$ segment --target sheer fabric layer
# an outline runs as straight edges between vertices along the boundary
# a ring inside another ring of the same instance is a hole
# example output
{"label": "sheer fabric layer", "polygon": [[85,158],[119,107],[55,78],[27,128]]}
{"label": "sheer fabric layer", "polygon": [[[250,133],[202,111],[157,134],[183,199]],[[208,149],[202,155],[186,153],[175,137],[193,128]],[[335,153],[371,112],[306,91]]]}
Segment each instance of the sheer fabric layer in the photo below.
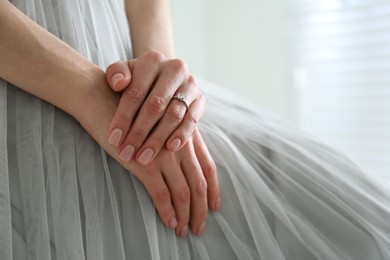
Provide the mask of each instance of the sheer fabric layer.
{"label": "sheer fabric layer", "polygon": [[[140,182],[107,155],[71,117],[54,107],[0,80],[0,259],[241,259],[390,259],[390,196],[376,181],[371,179],[352,161],[254,106],[221,88],[204,81],[199,81],[208,101],[208,108],[199,126],[217,165],[222,192],[223,206],[221,212],[209,214],[206,235],[199,237],[177,238],[172,231],[163,226],[147,193]],[[91,0],[25,0],[12,3],[42,26],[104,69],[112,62],[130,58],[131,49],[122,1]]]}

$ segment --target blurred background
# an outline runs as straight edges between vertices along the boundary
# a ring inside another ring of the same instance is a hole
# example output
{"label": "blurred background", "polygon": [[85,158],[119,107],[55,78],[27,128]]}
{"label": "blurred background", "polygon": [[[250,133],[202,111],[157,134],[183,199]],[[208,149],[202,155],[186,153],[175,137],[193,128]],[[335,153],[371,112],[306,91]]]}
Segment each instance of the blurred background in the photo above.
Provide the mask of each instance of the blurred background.
{"label": "blurred background", "polygon": [[177,55],[186,61],[193,74],[209,80],[247,97],[260,105],[270,110],[303,129],[317,136],[325,142],[343,151],[358,162],[371,173],[379,176],[390,186],[390,0],[214,0],[172,0],[172,13],[174,24]]}

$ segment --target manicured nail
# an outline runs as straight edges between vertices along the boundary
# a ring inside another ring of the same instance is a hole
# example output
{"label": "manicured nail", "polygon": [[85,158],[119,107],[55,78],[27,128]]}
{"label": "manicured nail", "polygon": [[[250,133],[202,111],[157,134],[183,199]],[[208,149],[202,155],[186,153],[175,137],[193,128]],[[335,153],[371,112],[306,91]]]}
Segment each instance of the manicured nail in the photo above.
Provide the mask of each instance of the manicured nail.
{"label": "manicured nail", "polygon": [[115,90],[116,88],[117,83],[123,79],[124,79],[124,75],[121,73],[118,73],[114,74],[112,78],[112,83]]}
{"label": "manicured nail", "polygon": [[220,211],[221,205],[221,199],[219,196],[214,205],[214,210],[218,211],[219,209]]}
{"label": "manicured nail", "polygon": [[132,157],[135,150],[134,146],[130,145],[126,145],[124,149],[120,152],[119,157],[122,161],[126,162],[126,163],[130,161]]}
{"label": "manicured nail", "polygon": [[168,224],[171,229],[172,229],[176,228],[177,224],[177,221],[175,217],[172,217],[169,222]]}
{"label": "manicured nail", "polygon": [[143,151],[138,159],[138,160],[141,164],[146,165],[151,161],[153,154],[153,150],[150,148],[148,148]]}
{"label": "manicured nail", "polygon": [[179,233],[180,238],[181,237],[183,237],[187,236],[189,229],[188,225],[187,225],[183,227]]}
{"label": "manicured nail", "polygon": [[117,147],[120,143],[123,133],[123,131],[121,129],[117,128],[115,128],[111,133],[109,137],[109,140],[108,140],[110,144]]}
{"label": "manicured nail", "polygon": [[171,148],[173,151],[177,151],[180,146],[181,142],[182,141],[178,138],[175,138],[171,143]]}
{"label": "manicured nail", "polygon": [[202,235],[203,234],[205,230],[206,224],[207,223],[203,222],[198,226],[196,234],[198,235]]}

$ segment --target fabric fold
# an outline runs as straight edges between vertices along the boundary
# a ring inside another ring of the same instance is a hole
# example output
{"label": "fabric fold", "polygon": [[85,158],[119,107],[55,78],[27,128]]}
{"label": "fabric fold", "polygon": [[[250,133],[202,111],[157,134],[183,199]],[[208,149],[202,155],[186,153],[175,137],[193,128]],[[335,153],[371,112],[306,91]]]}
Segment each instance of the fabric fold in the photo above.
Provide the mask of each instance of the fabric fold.
{"label": "fabric fold", "polygon": [[[0,259],[74,259],[154,259],[295,259],[299,260],[326,259],[390,260],[390,193],[381,187],[380,180],[373,179],[357,164],[347,157],[238,96],[207,81],[198,80],[208,104],[199,126],[202,135],[216,163],[222,198],[222,210],[209,213],[205,235],[200,237],[190,234],[185,238],[178,238],[174,232],[163,225],[149,195],[140,181],[104,152],[100,146],[83,130],[78,122],[64,112],[0,79]],[[103,69],[115,61],[131,59],[131,45],[122,0],[12,0],[14,5],[43,27],[64,41],[77,51]]]}

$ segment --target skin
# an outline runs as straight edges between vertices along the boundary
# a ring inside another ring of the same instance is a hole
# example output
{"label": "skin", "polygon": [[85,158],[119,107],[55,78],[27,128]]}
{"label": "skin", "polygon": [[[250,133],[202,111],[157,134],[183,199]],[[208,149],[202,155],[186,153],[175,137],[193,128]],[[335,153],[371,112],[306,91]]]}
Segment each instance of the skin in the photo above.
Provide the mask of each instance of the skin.
{"label": "skin", "polygon": [[133,52],[135,58],[139,57],[149,51],[156,51],[162,53],[166,58],[171,59],[175,58],[173,39],[173,34],[170,13],[170,5],[169,0],[161,0],[157,1],[153,0],[125,0],[125,7],[130,29],[131,27],[131,36]]}
{"label": "skin", "polygon": [[[145,166],[134,160],[126,163],[119,159],[117,148],[108,142],[107,134],[112,120],[118,108],[122,94],[113,92],[107,84],[104,72],[57,38],[52,35],[32,21],[7,1],[0,0],[0,53],[2,60],[0,64],[0,77],[25,91],[30,93],[58,107],[73,116],[110,155],[132,173],[140,179],[149,193],[163,222],[171,228],[175,228],[178,235],[187,235],[189,225],[192,231],[199,235],[203,233],[208,210],[207,203],[212,210],[220,208],[219,189],[216,179],[215,166],[197,130],[190,136],[188,141],[179,152],[173,152],[163,147],[152,162]],[[149,50],[141,48],[140,52]]]}
{"label": "skin", "polygon": [[[128,64],[118,63],[115,67],[123,66],[130,68],[130,73],[124,74],[111,69],[111,65],[107,70],[107,79],[113,91],[123,91],[119,106],[111,122],[109,130],[109,143],[119,148],[119,158],[125,162],[135,159],[145,166],[152,161],[164,145],[171,151],[177,151],[183,147],[194,131],[204,109],[205,101],[197,86],[195,77],[189,74],[186,64],[182,60],[174,59],[174,53],[169,0],[125,0],[125,7],[131,33],[134,60],[128,62]],[[177,93],[184,93],[189,105],[188,111],[183,103],[171,98]],[[126,122],[133,122],[132,125]]]}
{"label": "skin", "polygon": [[[196,79],[188,73],[187,67],[183,61],[176,59],[168,59],[161,53],[154,51],[148,51],[139,58],[125,62],[118,62],[108,67],[106,74],[111,87],[115,91],[122,92],[122,96],[117,110],[111,123],[108,137],[111,144],[119,148],[119,158],[125,162],[135,159],[141,164],[146,165],[152,161],[167,142],[167,149],[178,151],[186,143],[196,127],[200,117],[203,113],[205,101],[197,86]],[[187,101],[190,105],[188,111],[184,103],[172,98],[177,93],[184,93]],[[121,81],[117,82],[117,75],[121,75]],[[121,72],[117,72],[115,68],[121,68]],[[127,122],[133,122],[132,126]]]}

